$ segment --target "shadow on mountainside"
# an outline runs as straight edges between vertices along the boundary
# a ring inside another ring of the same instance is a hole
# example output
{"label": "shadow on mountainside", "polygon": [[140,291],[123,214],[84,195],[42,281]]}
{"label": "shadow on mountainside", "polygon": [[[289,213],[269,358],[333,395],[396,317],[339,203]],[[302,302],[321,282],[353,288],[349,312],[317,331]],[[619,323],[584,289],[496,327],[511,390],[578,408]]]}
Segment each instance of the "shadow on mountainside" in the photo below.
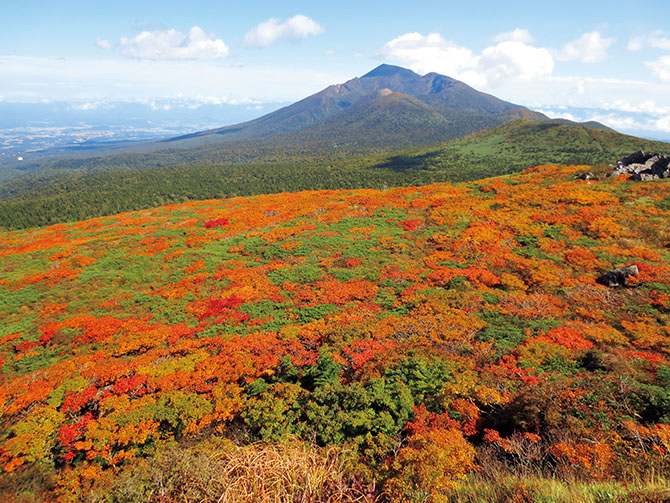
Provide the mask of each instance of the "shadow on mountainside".
{"label": "shadow on mountainside", "polygon": [[431,152],[419,155],[398,155],[390,157],[385,161],[370,167],[373,169],[389,169],[398,172],[402,172],[415,171],[429,169],[434,166],[434,163],[440,158],[440,152]]}

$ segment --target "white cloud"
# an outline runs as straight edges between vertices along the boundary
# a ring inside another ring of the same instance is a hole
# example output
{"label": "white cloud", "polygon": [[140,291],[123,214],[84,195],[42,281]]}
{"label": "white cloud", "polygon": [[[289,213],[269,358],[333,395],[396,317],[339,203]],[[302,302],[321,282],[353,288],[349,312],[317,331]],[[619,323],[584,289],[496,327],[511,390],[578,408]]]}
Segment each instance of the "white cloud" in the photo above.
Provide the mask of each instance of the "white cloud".
{"label": "white cloud", "polygon": [[646,61],[645,64],[651,71],[653,74],[662,80],[670,82],[670,55],[664,55],[653,61]]}
{"label": "white cloud", "polygon": [[644,47],[647,46],[658,49],[666,50],[670,50],[670,36],[666,36],[662,30],[657,30],[652,33],[631,38],[628,43],[627,48],[632,51],[636,51],[640,50]]}
{"label": "white cloud", "polygon": [[180,92],[175,95],[152,99],[141,98],[127,101],[144,104],[155,111],[168,111],[174,109],[187,108],[193,110],[205,105],[211,105],[215,106],[230,105],[238,106],[261,105],[263,102],[246,97],[236,98],[231,98],[224,96],[216,95],[202,96],[204,95],[190,96],[185,96],[183,92]]}
{"label": "white cloud", "polygon": [[607,57],[607,50],[614,42],[614,38],[605,38],[597,31],[584,33],[581,37],[566,44],[563,47],[556,55],[557,59],[564,61],[580,60],[581,62],[590,63],[604,61]]}
{"label": "white cloud", "polygon": [[628,50],[634,51],[638,51],[642,49],[644,46],[646,41],[646,37],[644,36],[638,36],[630,39],[627,45]]}
{"label": "white cloud", "polygon": [[168,111],[172,109],[171,105],[167,103],[158,103],[154,101],[150,101],[149,104],[150,108],[154,111]]}
{"label": "white cloud", "polygon": [[487,89],[494,88],[507,79],[528,79],[551,74],[554,64],[552,56],[547,49],[534,47],[522,42],[509,40],[500,42],[483,50],[481,55],[476,55],[469,49],[445,40],[438,32],[425,36],[419,33],[408,33],[389,42],[382,47],[380,55],[386,59],[397,61],[407,65],[415,71],[423,74],[433,71],[462,80],[475,87]]}
{"label": "white cloud", "polygon": [[[166,60],[148,61],[124,58],[112,59],[88,58],[60,58],[9,56],[0,55],[0,67],[2,71],[0,82],[0,92],[7,100],[33,102],[46,98],[56,101],[94,102],[101,100],[121,101],[139,99],[158,100],[166,96],[175,96],[182,92],[184,100],[198,97],[225,96],[230,100],[245,101],[246,97],[265,103],[273,102],[282,103],[299,100],[320,90],[335,82],[343,82],[352,76],[343,72],[334,73],[316,71],[312,68],[280,65],[247,65],[242,67],[209,60]],[[36,87],[33,83],[43,84]]]}
{"label": "white cloud", "polygon": [[97,37],[95,42],[97,46],[103,49],[108,50],[112,48],[111,44],[108,40]]}
{"label": "white cloud", "polygon": [[654,48],[666,50],[670,50],[670,37],[666,36],[663,36],[663,32],[658,31],[651,35],[649,40],[649,44]]}
{"label": "white cloud", "polygon": [[615,110],[604,108],[583,107],[571,108],[567,111],[557,105],[553,107],[536,107],[536,110],[546,115],[551,118],[562,118],[578,122],[594,121],[599,122],[615,129],[637,135],[657,135],[670,133],[670,115],[653,117],[646,113],[634,111]]}
{"label": "white cloud", "polygon": [[512,31],[498,34],[494,39],[495,42],[501,42],[510,41],[526,43],[532,43],[534,40],[527,29],[516,28]]}
{"label": "white cloud", "polygon": [[643,122],[633,117],[620,115],[612,113],[605,114],[603,113],[592,113],[586,120],[599,122],[617,130],[625,130],[644,129],[649,130],[651,124],[647,122]]}
{"label": "white cloud", "polygon": [[433,33],[426,36],[419,33],[408,33],[390,41],[381,48],[380,55],[385,59],[398,61],[408,65],[414,71],[423,74],[433,71],[457,78],[465,70],[473,67],[476,63],[476,59],[471,50],[447,41],[438,33]]}
{"label": "white cloud", "polygon": [[302,39],[312,36],[321,34],[325,31],[324,28],[311,18],[303,15],[297,15],[282,23],[279,19],[272,18],[260,24],[245,34],[244,39],[244,44],[249,47],[267,47],[282,39]]}
{"label": "white cloud", "polygon": [[488,47],[482,51],[482,56],[478,58],[476,67],[463,76],[473,82],[479,81],[481,86],[486,88],[497,87],[503,82],[510,79],[520,79],[525,80],[538,78],[552,73],[554,66],[553,58],[547,49],[534,47],[521,42],[505,41],[494,46]]}
{"label": "white cloud", "polygon": [[570,120],[575,122],[579,122],[581,120],[571,113],[559,110],[551,110],[537,109],[538,112],[542,113],[548,117],[552,119],[565,119]]}
{"label": "white cloud", "polygon": [[131,39],[121,38],[121,52],[126,56],[137,59],[164,60],[205,59],[221,58],[227,56],[230,48],[220,39],[216,39],[212,36],[206,34],[199,26],[193,26],[187,36],[173,29],[162,31],[144,31]]}
{"label": "white cloud", "polygon": [[669,116],[663,117],[656,120],[655,125],[658,130],[666,132],[670,132],[670,114]]}
{"label": "white cloud", "polygon": [[224,104],[235,105],[258,105],[262,102],[247,97],[239,98],[230,98],[223,96],[197,96],[193,99],[198,103],[202,104],[215,105],[220,105]]}
{"label": "white cloud", "polygon": [[619,130],[635,132],[642,131],[660,133],[670,133],[670,116],[663,117],[656,119],[643,116],[626,116],[613,113],[606,114],[598,113],[593,113],[588,120],[595,120],[613,128]]}
{"label": "white cloud", "polygon": [[71,105],[71,109],[82,111],[89,111],[98,109],[102,106],[106,106],[108,104],[104,101],[97,101],[95,102],[76,103]]}
{"label": "white cloud", "polygon": [[643,113],[653,115],[670,115],[670,106],[659,106],[652,100],[645,100],[636,105],[635,105],[624,99],[618,99],[610,103],[603,103],[602,108],[606,110],[612,110],[635,113]]}
{"label": "white cloud", "polygon": [[570,76],[548,75],[534,79],[520,80],[520,79],[504,81],[495,91],[496,96],[509,101],[522,104],[532,108],[543,107],[556,107],[564,105],[570,108],[603,108],[604,104],[611,104],[619,100],[626,100],[630,103],[637,103],[641,97],[652,101],[659,107],[665,107],[670,106],[670,85],[662,82],[657,83],[639,80],[626,79],[598,78],[582,76]]}

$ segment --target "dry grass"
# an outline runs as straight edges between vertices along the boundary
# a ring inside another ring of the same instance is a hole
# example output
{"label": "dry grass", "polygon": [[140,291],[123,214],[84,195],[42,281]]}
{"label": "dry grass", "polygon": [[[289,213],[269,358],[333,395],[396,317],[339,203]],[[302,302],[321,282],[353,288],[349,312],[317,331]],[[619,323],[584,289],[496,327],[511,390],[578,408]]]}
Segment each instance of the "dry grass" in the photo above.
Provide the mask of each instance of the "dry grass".
{"label": "dry grass", "polygon": [[321,449],[295,441],[272,445],[266,444],[255,444],[244,446],[229,445],[225,448],[189,449],[174,447],[163,451],[151,460],[120,475],[111,492],[100,496],[94,501],[106,502],[215,503],[349,503],[374,501],[372,494],[375,488],[366,488],[350,475],[350,459],[346,452],[335,448]]}
{"label": "dry grass", "polygon": [[525,478],[505,477],[492,481],[473,475],[459,488],[451,492],[445,499],[445,503],[670,503],[670,490],[666,480],[660,479],[652,481],[627,484],[612,482],[595,482],[569,483],[554,479],[529,477]]}

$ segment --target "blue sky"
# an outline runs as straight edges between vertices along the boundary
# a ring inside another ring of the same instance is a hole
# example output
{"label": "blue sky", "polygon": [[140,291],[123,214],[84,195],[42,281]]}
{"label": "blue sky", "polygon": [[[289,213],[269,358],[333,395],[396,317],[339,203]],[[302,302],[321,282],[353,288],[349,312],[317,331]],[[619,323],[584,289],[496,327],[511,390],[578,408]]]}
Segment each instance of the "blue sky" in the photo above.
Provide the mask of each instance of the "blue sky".
{"label": "blue sky", "polygon": [[323,2],[129,1],[101,2],[27,1],[6,3],[0,18],[0,100],[12,102],[66,101],[84,111],[125,101],[140,101],[158,109],[223,104],[261,110],[268,104],[294,101],[330,85],[361,75],[383,62],[409,67],[419,73],[442,72],[496,96],[552,114],[578,119],[596,119],[621,130],[670,139],[670,28],[666,28],[670,7],[666,1],[573,1],[551,2],[449,1]]}

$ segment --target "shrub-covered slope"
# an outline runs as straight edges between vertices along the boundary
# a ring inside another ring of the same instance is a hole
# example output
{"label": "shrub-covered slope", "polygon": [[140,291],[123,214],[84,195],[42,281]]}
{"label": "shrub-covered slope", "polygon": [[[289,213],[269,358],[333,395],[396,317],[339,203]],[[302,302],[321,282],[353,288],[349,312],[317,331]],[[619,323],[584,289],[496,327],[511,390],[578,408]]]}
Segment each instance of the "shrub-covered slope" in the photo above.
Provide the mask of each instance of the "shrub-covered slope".
{"label": "shrub-covered slope", "polygon": [[[447,181],[458,182],[518,172],[539,164],[582,164],[611,163],[639,149],[652,152],[670,152],[670,145],[589,127],[522,120],[517,120],[456,140],[422,148],[381,155],[368,152],[342,156],[343,151],[329,159],[340,148],[335,146],[328,154],[314,143],[293,151],[288,140],[278,152],[266,152],[257,144],[248,146],[248,156],[231,163],[230,159],[210,158],[205,147],[200,153],[205,164],[147,168],[138,157],[122,171],[94,173],[74,173],[59,176],[43,173],[0,185],[0,228],[24,228],[76,220],[195,199],[205,199],[278,192],[325,189],[376,188],[424,184]],[[368,119],[388,122],[390,118],[371,112]],[[366,131],[355,129],[361,137]],[[400,143],[400,135],[393,141]]]}
{"label": "shrub-covered slope", "polygon": [[[384,190],[321,191],[192,202],[0,236],[0,421],[0,488],[27,501],[59,497],[63,501],[216,501],[232,479],[275,480],[250,469],[248,443],[259,440],[271,443],[257,448],[257,459],[284,459],[331,472],[320,479],[343,490],[340,500],[437,501],[473,473],[496,480],[509,476],[550,476],[572,481],[636,481],[653,474],[667,477],[670,461],[670,186],[666,180],[635,184],[620,178],[581,182],[572,178],[582,168],[542,166],[514,176],[455,185],[444,184]],[[625,288],[608,288],[595,282],[598,275],[618,265],[637,264],[640,272]],[[336,448],[348,453],[346,472],[338,454],[326,453],[314,463],[310,449]],[[291,446],[268,452],[272,445],[288,438]],[[175,487],[170,470],[186,481]],[[312,487],[301,478],[293,490]]]}

